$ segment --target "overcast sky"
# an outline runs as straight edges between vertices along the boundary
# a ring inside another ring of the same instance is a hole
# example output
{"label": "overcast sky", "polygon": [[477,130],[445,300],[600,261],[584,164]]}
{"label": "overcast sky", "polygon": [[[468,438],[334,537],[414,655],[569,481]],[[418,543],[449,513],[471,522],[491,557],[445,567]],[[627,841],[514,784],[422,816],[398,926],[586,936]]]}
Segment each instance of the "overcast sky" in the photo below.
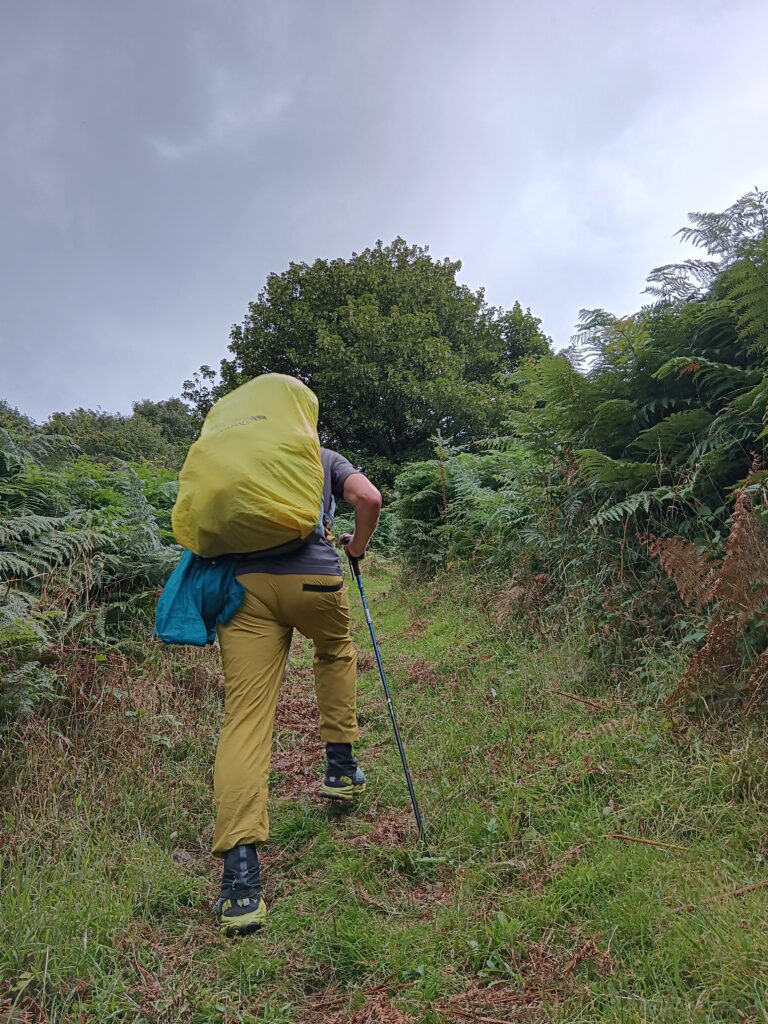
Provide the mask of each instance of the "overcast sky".
{"label": "overcast sky", "polygon": [[673,235],[690,210],[720,210],[754,186],[768,187],[768,2],[754,0],[391,0],[1,0],[0,22],[0,395],[37,418],[79,405],[129,412],[132,400],[169,397],[202,362],[215,365],[226,352],[230,325],[240,320],[270,271],[281,271],[289,261],[342,256],[399,235],[463,262],[462,281],[484,287],[492,304],[530,306],[559,346],[567,343],[579,308],[600,306],[627,313],[639,307],[645,276],[652,267],[686,255]]}

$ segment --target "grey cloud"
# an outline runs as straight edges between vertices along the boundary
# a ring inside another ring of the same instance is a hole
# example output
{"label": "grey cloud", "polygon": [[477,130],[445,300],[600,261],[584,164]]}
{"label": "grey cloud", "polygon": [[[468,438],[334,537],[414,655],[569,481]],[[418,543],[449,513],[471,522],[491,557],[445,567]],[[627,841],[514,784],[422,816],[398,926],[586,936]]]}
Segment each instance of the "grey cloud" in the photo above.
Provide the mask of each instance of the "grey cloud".
{"label": "grey cloud", "polygon": [[750,186],[768,181],[768,141],[761,127],[768,112],[768,77],[762,57],[768,10],[761,0],[741,0],[725,9],[713,0],[523,4],[517,0],[390,0],[385,5],[348,0],[176,0],[122,4],[20,0],[6,7],[0,53],[0,190],[3,218],[0,284],[0,394],[36,415],[79,404],[126,410],[134,398],[167,396],[201,361],[214,363],[225,353],[229,324],[240,319],[268,273],[296,260],[342,255],[398,234],[464,261],[464,279],[501,305],[530,304],[560,345],[566,343],[579,306],[603,304],[624,312],[636,307],[649,267],[684,254],[671,236],[689,208],[721,208]]}

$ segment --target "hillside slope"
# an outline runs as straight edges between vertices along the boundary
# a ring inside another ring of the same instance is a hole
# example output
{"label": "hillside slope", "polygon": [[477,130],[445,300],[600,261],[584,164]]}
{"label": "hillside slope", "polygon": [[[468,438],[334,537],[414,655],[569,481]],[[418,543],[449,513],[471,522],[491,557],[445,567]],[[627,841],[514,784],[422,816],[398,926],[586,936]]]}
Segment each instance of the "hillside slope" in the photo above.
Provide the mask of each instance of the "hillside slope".
{"label": "hillside slope", "polygon": [[[207,1022],[310,1024],[549,1020],[603,1022],[768,1020],[768,890],[765,799],[768,788],[765,740],[747,727],[724,744],[649,709],[649,693],[668,690],[671,678],[623,681],[600,676],[578,631],[557,622],[535,630],[479,600],[467,582],[449,575],[427,586],[402,581],[394,565],[367,562],[367,587],[435,859],[419,859],[406,791],[372,659],[364,654],[359,707],[365,730],[359,756],[369,776],[369,791],[353,813],[331,808],[314,796],[321,761],[307,647],[297,642],[279,710],[274,769],[272,840],[262,855],[270,922],[263,934],[233,943],[219,939],[209,910],[216,891],[217,865],[206,852],[212,823],[211,772],[222,699],[215,653],[155,650],[139,671],[127,657],[85,655],[65,718],[31,717],[19,726],[24,741],[6,749],[0,962],[3,1019],[34,1022]],[[357,609],[356,640],[368,652],[367,630]]]}

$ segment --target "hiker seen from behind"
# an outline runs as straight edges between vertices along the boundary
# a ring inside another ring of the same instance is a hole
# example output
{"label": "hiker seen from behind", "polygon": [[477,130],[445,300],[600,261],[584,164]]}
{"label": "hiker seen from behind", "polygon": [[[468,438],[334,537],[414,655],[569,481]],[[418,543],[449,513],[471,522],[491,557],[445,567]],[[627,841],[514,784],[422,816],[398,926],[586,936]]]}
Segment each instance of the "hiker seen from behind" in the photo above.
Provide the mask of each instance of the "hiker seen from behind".
{"label": "hiker seen from behind", "polygon": [[[348,593],[331,532],[336,501],[344,500],[355,513],[354,534],[344,539],[349,556],[363,559],[378,522],[382,498],[376,487],[344,455],[318,445],[316,396],[299,380],[271,373],[250,381],[215,404],[183,468],[173,520],[175,534],[207,576],[218,572],[216,592],[222,591],[221,572],[228,572],[228,593],[237,590],[236,613],[220,615],[216,628],[224,672],[225,713],[216,753],[214,780],[216,816],[212,853],[224,859],[220,895],[215,907],[221,933],[231,937],[260,929],[267,915],[260,879],[258,847],[269,838],[268,779],[276,707],[294,630],[314,643],[314,678],[327,764],[319,794],[333,800],[352,801],[365,789],[365,777],[354,756],[353,743],[359,738],[356,712],[357,656],[351,637]],[[213,638],[213,624],[207,620],[208,640]],[[205,609],[206,595],[195,599]]]}

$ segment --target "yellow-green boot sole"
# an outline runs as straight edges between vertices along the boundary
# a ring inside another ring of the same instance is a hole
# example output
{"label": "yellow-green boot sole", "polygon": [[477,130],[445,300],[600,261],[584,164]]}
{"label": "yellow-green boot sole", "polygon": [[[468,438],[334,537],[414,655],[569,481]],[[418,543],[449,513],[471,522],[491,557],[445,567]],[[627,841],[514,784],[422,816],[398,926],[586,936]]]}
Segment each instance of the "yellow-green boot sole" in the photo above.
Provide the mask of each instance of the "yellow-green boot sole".
{"label": "yellow-green boot sole", "polygon": [[220,933],[226,937],[234,937],[250,934],[261,929],[266,920],[267,912],[265,901],[259,896],[258,905],[252,909],[248,909],[249,905],[256,903],[252,898],[218,900],[216,910]]}

